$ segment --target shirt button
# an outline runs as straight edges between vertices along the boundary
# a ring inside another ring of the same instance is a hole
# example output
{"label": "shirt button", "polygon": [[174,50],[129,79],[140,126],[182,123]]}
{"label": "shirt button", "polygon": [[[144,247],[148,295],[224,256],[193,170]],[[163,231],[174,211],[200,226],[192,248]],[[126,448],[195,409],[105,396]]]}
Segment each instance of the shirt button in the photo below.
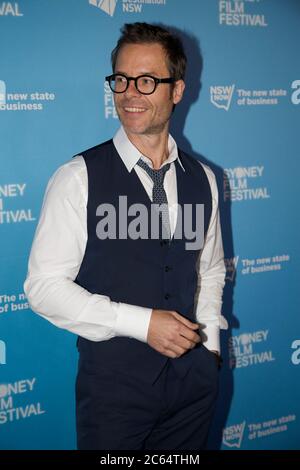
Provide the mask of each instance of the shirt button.
{"label": "shirt button", "polygon": [[169,266],[165,266],[165,272],[169,272],[167,271],[171,270],[171,267]]}
{"label": "shirt button", "polygon": [[165,299],[168,300],[170,298],[170,294],[165,294]]}

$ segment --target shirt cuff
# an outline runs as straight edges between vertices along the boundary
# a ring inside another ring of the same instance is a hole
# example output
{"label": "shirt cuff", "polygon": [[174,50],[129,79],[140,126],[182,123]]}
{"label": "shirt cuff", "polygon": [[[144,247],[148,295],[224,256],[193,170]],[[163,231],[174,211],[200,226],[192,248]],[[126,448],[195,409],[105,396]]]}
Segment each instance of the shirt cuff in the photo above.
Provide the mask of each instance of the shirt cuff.
{"label": "shirt cuff", "polygon": [[123,303],[117,303],[114,307],[117,311],[117,318],[115,326],[115,331],[117,336],[123,336],[132,337],[138,340],[146,343],[147,339],[148,329],[152,312],[151,308],[140,307]]}
{"label": "shirt cuff", "polygon": [[199,333],[202,339],[203,344],[207,347],[206,348],[212,351],[218,351],[220,354],[220,328],[212,325],[210,326],[203,327],[199,329]]}

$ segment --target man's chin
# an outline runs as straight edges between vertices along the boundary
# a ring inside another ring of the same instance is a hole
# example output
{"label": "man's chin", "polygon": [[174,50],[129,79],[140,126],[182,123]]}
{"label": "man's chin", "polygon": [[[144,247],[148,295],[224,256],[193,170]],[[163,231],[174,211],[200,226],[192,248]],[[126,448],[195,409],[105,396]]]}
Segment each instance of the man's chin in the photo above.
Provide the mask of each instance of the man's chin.
{"label": "man's chin", "polygon": [[123,127],[127,134],[136,135],[148,135],[148,136],[152,135],[156,135],[160,134],[164,131],[165,127],[166,126],[155,126],[157,127],[151,126],[145,126],[139,125],[141,126],[135,125],[129,125],[121,121]]}
{"label": "man's chin", "polygon": [[140,126],[128,125],[125,123],[121,121],[123,127],[127,134],[142,135],[147,134],[147,128],[144,126]]}

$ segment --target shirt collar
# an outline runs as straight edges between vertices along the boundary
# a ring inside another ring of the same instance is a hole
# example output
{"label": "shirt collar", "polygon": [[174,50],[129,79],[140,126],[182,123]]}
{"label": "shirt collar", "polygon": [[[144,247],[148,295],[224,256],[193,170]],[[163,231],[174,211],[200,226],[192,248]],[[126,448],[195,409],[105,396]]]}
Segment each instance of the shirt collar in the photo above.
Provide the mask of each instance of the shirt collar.
{"label": "shirt collar", "polygon": [[[113,142],[115,146],[117,151],[129,172],[134,168],[141,156],[152,166],[151,160],[147,157],[141,154],[139,151],[132,143],[129,139],[122,125],[116,133],[113,138]],[[177,145],[173,138],[169,133],[168,142],[169,156],[163,165],[174,161],[177,159],[184,172],[185,170],[181,161],[178,154],[178,150]]]}

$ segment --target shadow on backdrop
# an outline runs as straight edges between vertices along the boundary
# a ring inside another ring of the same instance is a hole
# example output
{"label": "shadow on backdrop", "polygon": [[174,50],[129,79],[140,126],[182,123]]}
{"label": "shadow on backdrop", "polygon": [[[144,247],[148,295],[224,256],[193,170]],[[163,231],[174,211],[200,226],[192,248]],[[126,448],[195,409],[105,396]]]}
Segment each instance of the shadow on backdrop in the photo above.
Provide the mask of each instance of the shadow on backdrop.
{"label": "shadow on backdrop", "polygon": [[[229,269],[234,266],[231,261],[234,257],[234,252],[232,232],[231,211],[231,202],[228,201],[224,202],[224,186],[228,191],[229,187],[227,178],[224,174],[223,169],[207,157],[196,151],[184,134],[185,122],[191,107],[199,98],[202,86],[201,79],[203,68],[203,59],[199,42],[197,38],[188,32],[164,25],[170,30],[181,38],[184,46],[187,57],[187,68],[185,80],[186,86],[183,99],[176,108],[171,122],[170,131],[180,148],[210,167],[213,171],[216,177],[219,193],[219,203],[224,251],[226,260],[229,260]],[[229,270],[226,276],[226,284],[224,290],[222,311],[228,322],[229,326],[227,331],[221,330],[221,349],[224,362],[220,374],[220,389],[215,416],[211,429],[208,445],[208,449],[220,449],[222,444],[222,432],[226,425],[234,390],[233,369],[229,367],[230,361],[228,343],[232,334],[230,330],[239,328],[239,324],[238,319],[234,317],[233,310],[233,295],[235,283],[235,270]]]}

